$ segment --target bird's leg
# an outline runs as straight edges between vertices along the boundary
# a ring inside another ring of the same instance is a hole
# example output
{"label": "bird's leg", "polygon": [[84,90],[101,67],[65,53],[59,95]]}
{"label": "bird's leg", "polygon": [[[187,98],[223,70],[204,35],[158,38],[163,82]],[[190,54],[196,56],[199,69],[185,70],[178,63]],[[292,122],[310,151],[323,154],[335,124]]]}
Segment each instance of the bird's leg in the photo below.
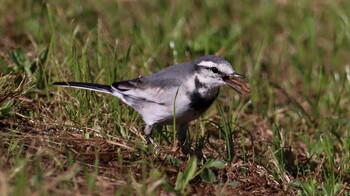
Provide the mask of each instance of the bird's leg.
{"label": "bird's leg", "polygon": [[182,125],[177,125],[177,138],[179,142],[181,145],[181,146],[185,144],[187,136],[188,125],[186,124]]}
{"label": "bird's leg", "polygon": [[144,130],[145,136],[146,134],[146,139],[155,147],[153,148],[157,148],[158,147],[155,141],[153,140],[152,135],[153,129],[153,125],[146,125],[145,129]]}
{"label": "bird's leg", "polygon": [[195,152],[196,151],[192,148],[190,143],[186,141],[188,128],[188,124],[184,124],[180,125],[177,125],[177,138],[180,144],[180,147],[183,154],[194,154]]}
{"label": "bird's leg", "polygon": [[184,154],[193,154],[194,150],[191,148],[191,144],[188,142],[186,142],[188,128],[188,124],[177,125],[177,138],[179,142],[179,146]]}

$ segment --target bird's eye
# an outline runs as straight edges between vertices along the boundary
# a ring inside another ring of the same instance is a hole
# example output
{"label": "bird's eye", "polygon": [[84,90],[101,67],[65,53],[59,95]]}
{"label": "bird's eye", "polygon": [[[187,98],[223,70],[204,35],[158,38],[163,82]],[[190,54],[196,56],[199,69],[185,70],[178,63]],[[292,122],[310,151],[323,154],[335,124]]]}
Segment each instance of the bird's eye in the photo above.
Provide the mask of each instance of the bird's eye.
{"label": "bird's eye", "polygon": [[212,67],[211,70],[213,73],[218,73],[219,71],[216,67]]}

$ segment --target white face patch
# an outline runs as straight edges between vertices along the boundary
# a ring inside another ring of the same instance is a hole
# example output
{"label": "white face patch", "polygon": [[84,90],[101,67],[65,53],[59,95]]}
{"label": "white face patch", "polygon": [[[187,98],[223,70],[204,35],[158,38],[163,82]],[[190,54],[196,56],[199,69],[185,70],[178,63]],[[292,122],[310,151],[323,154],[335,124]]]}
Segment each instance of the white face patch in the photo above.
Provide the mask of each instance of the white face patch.
{"label": "white face patch", "polygon": [[219,66],[218,66],[220,71],[223,73],[226,73],[228,75],[233,74],[235,72],[230,64],[226,65],[228,64],[219,64]]}
{"label": "white face patch", "polygon": [[222,73],[224,73],[228,75],[234,73],[234,71],[232,67],[231,66],[231,65],[224,63],[217,64],[211,61],[202,61],[197,65],[210,68],[215,67]]}
{"label": "white face patch", "polygon": [[198,65],[206,67],[216,67],[217,65],[218,64],[211,62],[213,61],[201,61]]}

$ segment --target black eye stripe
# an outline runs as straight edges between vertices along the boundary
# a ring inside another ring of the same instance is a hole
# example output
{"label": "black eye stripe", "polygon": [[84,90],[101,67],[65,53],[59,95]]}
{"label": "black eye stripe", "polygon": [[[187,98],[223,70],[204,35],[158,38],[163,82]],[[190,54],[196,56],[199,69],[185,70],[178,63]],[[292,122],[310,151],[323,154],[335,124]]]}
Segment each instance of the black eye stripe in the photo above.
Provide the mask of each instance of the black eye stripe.
{"label": "black eye stripe", "polygon": [[217,69],[219,68],[216,67],[210,67],[198,65],[197,70],[198,68],[201,69],[206,69],[211,71],[216,74],[222,74],[224,73]]}

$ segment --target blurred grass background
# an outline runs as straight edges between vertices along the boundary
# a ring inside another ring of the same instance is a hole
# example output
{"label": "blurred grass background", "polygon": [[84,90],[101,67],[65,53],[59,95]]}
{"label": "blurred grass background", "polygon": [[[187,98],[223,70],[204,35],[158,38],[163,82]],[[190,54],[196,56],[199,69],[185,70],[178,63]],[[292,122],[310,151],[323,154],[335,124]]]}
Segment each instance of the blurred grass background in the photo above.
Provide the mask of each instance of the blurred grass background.
{"label": "blurred grass background", "polygon": [[[350,2],[346,0],[326,1],[309,0],[209,1],[136,1],[132,0],[96,1],[45,1],[39,0],[17,1],[1,0],[0,5],[0,139],[1,143],[0,176],[0,188],[6,194],[47,194],[53,192],[57,194],[164,194],[177,193],[248,194],[253,192],[261,194],[347,195],[350,189],[350,106]],[[190,126],[192,146],[196,149],[198,160],[171,150],[174,142],[171,127],[159,128],[155,138],[162,147],[158,154],[144,144],[143,123],[136,112],[111,96],[78,90],[60,89],[51,86],[52,81],[83,81],[110,84],[115,81],[143,76],[173,64],[191,60],[205,54],[216,54],[228,60],[238,72],[248,76],[252,92],[249,96],[241,97],[224,87],[215,105],[199,120]]]}

